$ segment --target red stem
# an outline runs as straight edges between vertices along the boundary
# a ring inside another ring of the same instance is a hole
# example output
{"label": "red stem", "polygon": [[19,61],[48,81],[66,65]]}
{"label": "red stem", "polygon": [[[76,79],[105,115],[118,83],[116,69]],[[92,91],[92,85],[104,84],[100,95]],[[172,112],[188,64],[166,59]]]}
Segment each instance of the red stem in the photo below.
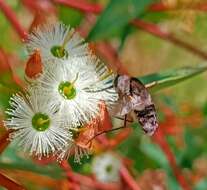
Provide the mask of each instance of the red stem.
{"label": "red stem", "polygon": [[155,3],[149,6],[149,10],[152,11],[167,11],[171,9],[164,4],[160,2],[161,3]]}
{"label": "red stem", "polygon": [[136,19],[132,21],[131,24],[155,36],[165,40],[174,44],[185,49],[194,54],[200,57],[201,58],[206,60],[207,58],[207,53],[203,51],[202,50],[197,48],[193,45],[183,41],[177,38],[172,34],[161,29],[156,25],[152,23],[149,23]]}
{"label": "red stem", "polygon": [[89,13],[88,12],[96,14],[100,13],[102,11],[102,7],[98,4],[94,4],[94,3],[92,4],[87,2],[83,0],[54,0],[54,2],[60,4],[71,7],[76,9],[80,9],[78,10],[85,12]]}
{"label": "red stem", "polygon": [[122,166],[120,170],[120,174],[125,182],[129,187],[131,190],[141,190],[137,183],[129,173],[129,172],[125,166]]}
{"label": "red stem", "polygon": [[24,187],[18,184],[12,180],[0,173],[0,186],[2,186],[9,190],[26,190]]}
{"label": "red stem", "polygon": [[0,154],[3,152],[10,142],[9,139],[9,135],[11,131],[7,131],[1,136],[0,141]]}
{"label": "red stem", "polygon": [[199,9],[197,10],[203,11],[207,11],[207,3],[201,3],[203,4],[198,4],[197,8]]}
{"label": "red stem", "polygon": [[169,144],[168,144],[164,135],[160,128],[155,134],[153,137],[154,140],[160,147],[165,154],[170,165],[172,169],[174,174],[180,185],[184,190],[191,190],[191,189],[188,183],[182,174],[182,173],[181,169],[177,166],[176,159],[173,153],[170,148]]}
{"label": "red stem", "polygon": [[[102,12],[103,8],[98,4],[90,3],[84,0],[54,0],[54,2],[60,4],[71,7],[75,9],[77,9],[83,12],[88,13],[100,14]],[[151,11],[155,12],[166,11],[171,11],[179,9],[179,7],[171,7],[167,6],[164,4],[160,2],[161,3],[154,3],[151,5],[150,5],[148,10]],[[190,7],[188,6],[185,8],[182,7],[182,9],[191,10],[203,11],[207,11],[207,3],[199,3]]]}
{"label": "red stem", "polygon": [[16,15],[10,7],[6,4],[4,0],[0,0],[0,9],[4,14],[9,21],[20,37],[21,39],[25,40],[27,38],[27,34],[25,30],[22,27],[18,21]]}
{"label": "red stem", "polygon": [[23,87],[23,83],[19,77],[13,73],[13,72],[10,65],[8,58],[9,54],[8,56],[5,51],[0,46],[0,76],[2,72],[3,73],[5,73],[3,74],[7,73],[12,75],[12,81],[7,81],[9,84],[9,82],[13,82],[17,84],[19,87]]}
{"label": "red stem", "polygon": [[153,11],[157,12],[164,11],[169,11],[184,10],[188,10],[203,11],[207,11],[207,3],[198,3],[194,5],[190,6],[182,7],[172,7],[168,6],[163,3],[159,2],[161,3],[155,3],[149,6],[149,11]]}

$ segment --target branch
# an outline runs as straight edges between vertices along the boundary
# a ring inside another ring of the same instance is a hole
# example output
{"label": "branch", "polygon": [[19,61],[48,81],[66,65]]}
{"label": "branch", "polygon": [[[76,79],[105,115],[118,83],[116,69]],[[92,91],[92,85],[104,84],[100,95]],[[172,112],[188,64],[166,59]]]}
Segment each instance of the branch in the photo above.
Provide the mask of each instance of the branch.
{"label": "branch", "polygon": [[88,12],[96,14],[98,14],[102,11],[102,7],[98,4],[94,4],[94,3],[92,4],[87,2],[83,0],[54,0],[54,2],[62,5],[68,6],[72,8],[77,9],[84,12],[88,13]]}
{"label": "branch", "polygon": [[166,11],[171,10],[171,8],[166,6],[166,5],[161,2],[159,3],[154,3],[151,5],[150,5],[148,10],[150,11],[154,11],[156,12],[159,11],[157,12],[162,11]]}
{"label": "branch", "polygon": [[5,16],[9,21],[13,27],[14,29],[18,34],[21,39],[25,40],[27,37],[27,33],[22,27],[19,22],[18,23],[17,17],[16,15],[10,7],[6,4],[4,0],[0,0],[0,9],[3,13]]}
{"label": "branch", "polygon": [[9,135],[11,131],[7,131],[1,136],[0,141],[0,155],[2,153],[9,144],[10,143],[9,139]]}
{"label": "branch", "polygon": [[120,174],[125,182],[129,187],[131,190],[141,190],[137,183],[132,177],[129,173],[129,172],[125,166],[122,166],[120,172]]}
{"label": "branch", "polygon": [[18,184],[7,177],[0,173],[0,186],[2,186],[9,190],[26,190],[24,187]]}
{"label": "branch", "polygon": [[[53,0],[55,3],[67,6],[78,10],[87,13],[99,14],[103,11],[103,7],[102,6],[98,4],[90,3],[84,0]],[[156,12],[165,11],[174,11],[183,9],[186,10],[192,10],[203,11],[207,11],[207,3],[198,3],[192,6],[182,7],[181,8],[177,7],[170,7],[161,2],[157,3],[153,3],[153,4],[149,6],[148,11]]]}
{"label": "branch", "polygon": [[181,187],[185,190],[191,190],[191,189],[188,183],[182,174],[182,173],[181,169],[177,166],[176,159],[173,153],[170,148],[169,144],[168,144],[162,131],[159,128],[153,137],[153,139],[160,147],[165,154],[170,166],[171,166],[172,169],[175,176]]}
{"label": "branch", "polygon": [[193,45],[183,41],[177,38],[172,34],[168,32],[164,31],[161,29],[156,25],[152,23],[149,23],[136,19],[132,21],[131,20],[131,24],[155,36],[165,40],[185,49],[194,54],[200,57],[201,58],[206,60],[207,58],[207,53],[203,51],[202,50],[197,48]]}
{"label": "branch", "polygon": [[[12,69],[10,65],[8,57],[11,55],[9,55],[5,52],[3,48],[0,47],[0,76],[2,77],[3,81],[2,82],[6,84],[11,85],[11,83],[13,83],[18,86],[22,88],[23,88],[23,83],[19,77],[13,73]],[[11,77],[9,80],[8,76],[6,80],[3,79],[4,78],[3,75],[7,75]]]}
{"label": "branch", "polygon": [[203,11],[207,11],[207,3],[198,3],[191,6],[189,6],[183,7],[185,6],[179,7],[178,6],[172,7],[168,6],[161,2],[159,3],[155,3],[151,5],[150,5],[148,10],[151,11],[155,12],[166,11],[171,11],[184,10],[188,10]]}

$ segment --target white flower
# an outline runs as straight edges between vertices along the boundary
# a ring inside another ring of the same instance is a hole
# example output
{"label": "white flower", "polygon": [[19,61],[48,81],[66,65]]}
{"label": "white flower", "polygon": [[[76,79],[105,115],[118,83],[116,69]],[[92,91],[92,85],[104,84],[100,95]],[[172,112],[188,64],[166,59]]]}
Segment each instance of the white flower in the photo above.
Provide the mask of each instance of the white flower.
{"label": "white flower", "polygon": [[52,23],[46,24],[36,28],[29,36],[28,39],[26,46],[28,51],[30,55],[34,53],[37,50],[39,50],[43,61],[44,67],[46,63],[52,64],[54,60],[66,59],[69,57],[84,56],[89,54],[89,50],[88,45],[87,43],[84,43],[84,39],[80,37],[80,35],[68,26],[63,25],[65,24],[60,23],[56,22],[58,23]]}
{"label": "white flower", "polygon": [[101,101],[104,101],[107,107],[108,108],[112,107],[115,103],[118,98],[118,96],[113,86],[113,82],[114,76],[110,73],[106,66],[99,61],[95,57],[89,56],[85,57],[79,58],[68,58],[68,60],[60,61],[57,63],[57,67],[51,68],[42,75],[39,80],[39,87],[47,96],[51,98],[54,105],[60,105],[61,112],[65,115],[65,120],[68,121],[69,128],[82,126],[90,121],[99,114],[99,105]]}
{"label": "white flower", "polygon": [[92,164],[92,170],[98,180],[102,182],[118,182],[120,178],[119,171],[120,171],[121,163],[119,159],[111,153],[109,152],[105,153],[104,153],[95,157],[94,158]]}
{"label": "white flower", "polygon": [[58,108],[52,104],[50,100],[46,96],[42,96],[38,91],[34,90],[30,90],[29,94],[24,96],[16,95],[12,97],[10,102],[11,108],[7,112],[10,118],[5,121],[6,126],[10,129],[14,130],[11,135],[11,140],[16,139],[19,145],[24,151],[28,151],[32,154],[36,155],[40,158],[43,156],[47,156],[52,153],[63,148],[68,141],[71,137],[70,132],[64,128],[63,123]]}

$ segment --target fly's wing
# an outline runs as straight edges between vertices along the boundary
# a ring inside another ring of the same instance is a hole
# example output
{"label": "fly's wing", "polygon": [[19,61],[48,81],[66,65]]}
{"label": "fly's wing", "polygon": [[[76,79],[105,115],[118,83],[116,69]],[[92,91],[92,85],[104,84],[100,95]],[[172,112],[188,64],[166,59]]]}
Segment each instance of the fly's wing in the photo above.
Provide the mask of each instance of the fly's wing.
{"label": "fly's wing", "polygon": [[130,92],[130,77],[127,75],[118,75],[115,80],[114,83],[117,93],[118,91],[119,97],[119,101],[117,105],[117,111],[116,109],[117,114],[123,116],[127,114],[133,110],[133,105],[131,101]]}
{"label": "fly's wing", "polygon": [[130,83],[130,91],[132,98],[132,103],[134,111],[137,117],[138,121],[142,127],[146,134],[151,135],[154,133],[158,126],[156,114],[156,111],[154,103],[153,103],[150,95],[145,87],[139,80],[135,78],[131,78]]}
{"label": "fly's wing", "polygon": [[130,81],[130,87],[131,101],[133,105],[133,109],[136,110],[142,110],[148,105],[154,104],[153,103],[151,97],[144,85],[139,80],[135,78],[131,78]]}

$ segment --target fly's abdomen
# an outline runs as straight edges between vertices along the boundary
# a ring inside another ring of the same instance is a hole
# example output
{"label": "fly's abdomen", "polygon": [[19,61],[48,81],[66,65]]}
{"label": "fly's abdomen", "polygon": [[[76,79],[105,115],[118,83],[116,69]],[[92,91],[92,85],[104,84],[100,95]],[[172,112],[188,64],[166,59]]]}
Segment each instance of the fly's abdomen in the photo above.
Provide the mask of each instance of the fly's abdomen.
{"label": "fly's abdomen", "polygon": [[147,106],[142,110],[141,111],[135,110],[134,111],[137,117],[139,123],[142,127],[142,128],[146,134],[151,135],[154,133],[158,126],[156,114],[156,110],[154,104],[150,104],[152,105]]}

